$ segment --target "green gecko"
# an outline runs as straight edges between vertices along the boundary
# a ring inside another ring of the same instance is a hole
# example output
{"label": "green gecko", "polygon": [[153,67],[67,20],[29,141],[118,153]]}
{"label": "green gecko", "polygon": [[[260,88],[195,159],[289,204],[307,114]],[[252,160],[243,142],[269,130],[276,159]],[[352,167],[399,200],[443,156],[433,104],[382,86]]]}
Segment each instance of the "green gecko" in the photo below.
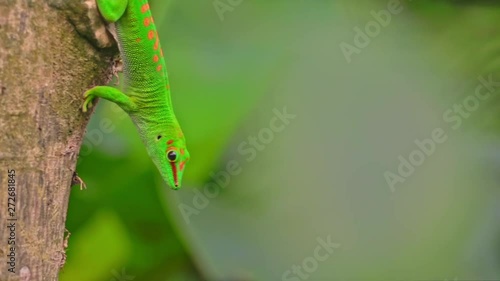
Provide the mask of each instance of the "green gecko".
{"label": "green gecko", "polygon": [[118,44],[123,62],[124,82],[123,92],[113,87],[105,86],[97,86],[85,92],[84,96],[85,100],[82,107],[84,113],[92,105],[92,101],[97,97],[106,99],[115,103],[128,113],[135,124],[150,157],[155,164],[164,180],[174,189],[179,189],[186,164],[189,160],[190,156],[183,133],[173,111],[170,93],[170,89],[163,54],[154,22],[147,0],[96,0],[98,9],[103,17],[107,22],[115,24]]}

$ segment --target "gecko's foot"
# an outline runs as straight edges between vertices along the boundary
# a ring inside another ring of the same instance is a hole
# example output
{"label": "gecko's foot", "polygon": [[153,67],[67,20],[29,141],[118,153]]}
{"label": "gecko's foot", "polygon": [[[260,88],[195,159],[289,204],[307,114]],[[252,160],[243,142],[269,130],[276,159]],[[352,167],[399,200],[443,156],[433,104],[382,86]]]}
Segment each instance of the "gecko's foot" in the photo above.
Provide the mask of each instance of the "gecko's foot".
{"label": "gecko's foot", "polygon": [[92,101],[96,98],[95,97],[91,92],[91,90],[84,92],[84,102],[82,106],[82,110],[83,112],[87,112],[89,108],[91,108],[93,104],[92,105]]}
{"label": "gecko's foot", "polygon": [[80,190],[86,189],[87,187],[84,181],[78,176],[76,172],[74,172],[72,180],[72,184],[70,185],[74,185],[79,184],[80,186]]}

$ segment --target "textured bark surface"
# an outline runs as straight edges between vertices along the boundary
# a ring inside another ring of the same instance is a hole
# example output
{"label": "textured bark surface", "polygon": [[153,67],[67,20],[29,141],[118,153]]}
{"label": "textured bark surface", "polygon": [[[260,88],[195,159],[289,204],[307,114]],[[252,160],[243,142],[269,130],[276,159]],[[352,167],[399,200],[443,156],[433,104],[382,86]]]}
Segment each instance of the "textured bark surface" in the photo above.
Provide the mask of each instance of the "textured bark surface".
{"label": "textured bark surface", "polygon": [[[0,231],[0,280],[57,280],[59,270],[65,262],[65,223],[69,194],[78,153],[89,115],[81,112],[82,95],[85,90],[96,84],[105,84],[110,78],[111,55],[116,54],[114,49],[107,52],[100,51],[76,31],[93,25],[85,8],[90,6],[80,0],[50,1],[20,0],[0,0]],[[8,209],[8,170],[15,170],[15,212],[12,216]],[[15,273],[10,272],[9,257],[12,251],[7,241],[15,232]],[[15,231],[7,227],[10,223],[15,223]],[[74,187],[72,192],[79,192],[78,187]]]}

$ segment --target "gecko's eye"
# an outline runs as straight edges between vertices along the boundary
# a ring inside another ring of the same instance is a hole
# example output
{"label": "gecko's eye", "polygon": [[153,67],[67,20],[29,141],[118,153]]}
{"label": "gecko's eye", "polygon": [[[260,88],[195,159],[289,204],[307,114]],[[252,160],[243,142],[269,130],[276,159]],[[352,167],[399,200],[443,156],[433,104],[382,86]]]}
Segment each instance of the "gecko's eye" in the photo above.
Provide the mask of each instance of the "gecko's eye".
{"label": "gecko's eye", "polygon": [[177,159],[177,153],[173,150],[171,150],[167,152],[167,157],[170,162],[175,162]]}

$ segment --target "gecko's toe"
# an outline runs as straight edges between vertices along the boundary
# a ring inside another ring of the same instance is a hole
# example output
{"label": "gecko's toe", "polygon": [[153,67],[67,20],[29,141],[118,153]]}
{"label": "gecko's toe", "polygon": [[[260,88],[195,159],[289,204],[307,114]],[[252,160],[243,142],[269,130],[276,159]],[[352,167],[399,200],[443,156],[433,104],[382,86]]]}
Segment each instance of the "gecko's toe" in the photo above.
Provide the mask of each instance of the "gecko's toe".
{"label": "gecko's toe", "polygon": [[84,102],[82,106],[82,110],[83,112],[87,112],[93,105],[92,101],[93,101],[95,97],[90,90],[88,91],[87,91],[83,94],[84,100]]}
{"label": "gecko's toe", "polygon": [[87,98],[82,106],[82,110],[83,112],[87,112],[89,108],[93,107],[92,106],[92,104],[91,99]]}

